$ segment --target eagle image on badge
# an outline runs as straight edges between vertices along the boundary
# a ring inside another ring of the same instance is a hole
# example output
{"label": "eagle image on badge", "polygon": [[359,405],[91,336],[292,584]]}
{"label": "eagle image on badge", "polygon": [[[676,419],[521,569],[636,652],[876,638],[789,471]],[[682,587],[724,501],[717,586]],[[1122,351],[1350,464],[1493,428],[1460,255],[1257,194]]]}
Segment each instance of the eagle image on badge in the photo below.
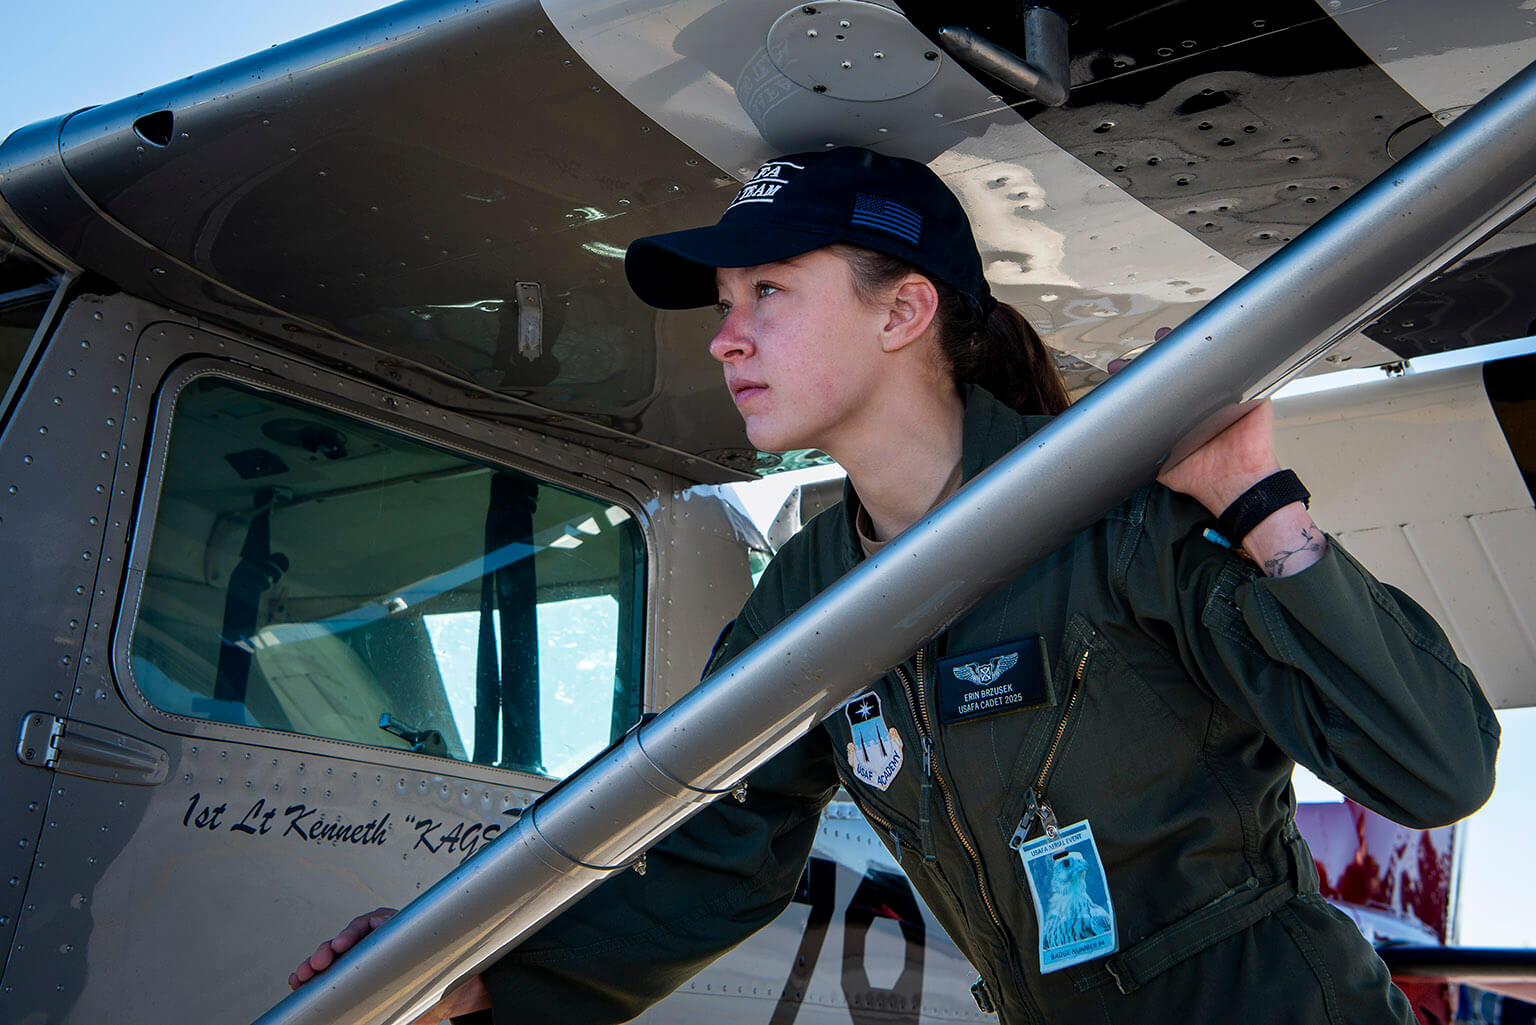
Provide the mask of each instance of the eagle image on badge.
{"label": "eagle image on badge", "polygon": [[880,699],[874,692],[866,692],[854,698],[843,707],[850,725],[853,739],[847,746],[848,761],[856,777],[863,782],[882,791],[886,791],[903,764],[903,744],[896,730],[887,726],[883,718]]}

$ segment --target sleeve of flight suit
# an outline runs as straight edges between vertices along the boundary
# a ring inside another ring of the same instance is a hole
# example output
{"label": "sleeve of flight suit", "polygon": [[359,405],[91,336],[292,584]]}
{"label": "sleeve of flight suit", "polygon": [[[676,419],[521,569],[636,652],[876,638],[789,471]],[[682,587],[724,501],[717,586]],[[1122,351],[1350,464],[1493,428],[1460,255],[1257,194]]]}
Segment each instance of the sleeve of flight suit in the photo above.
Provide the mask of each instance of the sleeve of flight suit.
{"label": "sleeve of flight suit", "polygon": [[1152,631],[1161,624],[1188,670],[1234,712],[1264,732],[1291,757],[1347,796],[1405,825],[1421,828],[1453,822],[1477,810],[1491,794],[1500,727],[1472,672],[1458,660],[1439,625],[1407,595],[1376,580],[1332,537],[1320,562],[1288,577],[1266,578],[1254,563],[1201,537],[1211,517],[1191,499],[1158,485],[1147,491],[1143,529],[1131,531],[1121,565],[1121,589],[1139,619]]}
{"label": "sleeve of flight suit", "polygon": [[[750,776],[745,803],[726,796],[700,811],[647,853],[647,874],[621,870],[481,974],[492,998],[492,1013],[456,1019],[461,1023],[494,1021],[497,1025],[552,1021],[567,1025],[625,1022],[673,991],[705,965],[774,919],[793,897],[812,845],[822,809],[836,791],[837,780],[826,735],[818,728],[798,741]],[[756,638],[742,616],[717,648],[709,669],[729,661]]]}

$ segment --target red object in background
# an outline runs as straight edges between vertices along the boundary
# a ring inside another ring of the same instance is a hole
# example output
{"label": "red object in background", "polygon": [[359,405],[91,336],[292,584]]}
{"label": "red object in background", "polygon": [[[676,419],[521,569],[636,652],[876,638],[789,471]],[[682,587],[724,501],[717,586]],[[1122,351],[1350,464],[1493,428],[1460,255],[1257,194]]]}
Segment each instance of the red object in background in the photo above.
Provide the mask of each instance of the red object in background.
{"label": "red object in background", "polygon": [[[1396,942],[1418,945],[1445,945],[1450,924],[1456,837],[1455,826],[1416,831],[1391,821],[1347,799],[1335,804],[1303,804],[1298,807],[1297,822],[1314,855],[1322,895],[1356,922],[1373,945]],[[1455,991],[1446,983],[1399,980],[1398,984],[1408,998],[1422,1025],[1442,1025],[1456,1020]]]}
{"label": "red object in background", "polygon": [[1303,804],[1298,807],[1297,822],[1314,855],[1322,894],[1347,912],[1370,912],[1364,916],[1353,915],[1373,940],[1444,944],[1448,932],[1456,829],[1452,826],[1419,831],[1399,825],[1347,799],[1337,804]]}

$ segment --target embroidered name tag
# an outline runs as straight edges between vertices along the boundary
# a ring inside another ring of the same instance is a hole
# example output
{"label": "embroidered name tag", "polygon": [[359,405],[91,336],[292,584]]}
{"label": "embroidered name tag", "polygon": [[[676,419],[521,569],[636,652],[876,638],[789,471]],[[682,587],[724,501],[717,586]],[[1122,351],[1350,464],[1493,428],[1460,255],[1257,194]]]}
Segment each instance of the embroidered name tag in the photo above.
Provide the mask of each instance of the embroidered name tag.
{"label": "embroidered name tag", "polygon": [[1036,634],[991,648],[954,655],[938,660],[938,705],[941,722],[950,723],[1053,703],[1044,643],[1041,635]]}

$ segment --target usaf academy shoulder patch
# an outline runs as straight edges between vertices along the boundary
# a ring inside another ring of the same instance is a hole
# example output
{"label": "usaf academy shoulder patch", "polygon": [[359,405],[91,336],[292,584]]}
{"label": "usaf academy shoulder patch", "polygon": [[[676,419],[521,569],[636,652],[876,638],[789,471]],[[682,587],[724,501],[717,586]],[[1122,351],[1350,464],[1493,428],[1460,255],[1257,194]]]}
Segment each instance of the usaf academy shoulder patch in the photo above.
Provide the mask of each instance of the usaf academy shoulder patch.
{"label": "usaf academy shoulder patch", "polygon": [[887,726],[884,720],[879,696],[872,692],[864,692],[842,706],[851,728],[852,738],[847,748],[848,761],[856,777],[861,781],[882,791],[887,790],[903,764],[903,744],[895,729]]}
{"label": "usaf academy shoulder patch", "polygon": [[1045,649],[1041,635],[1035,634],[1005,644],[946,657],[938,661],[938,708],[941,721],[947,724],[1000,713],[1047,705],[1053,701]]}

